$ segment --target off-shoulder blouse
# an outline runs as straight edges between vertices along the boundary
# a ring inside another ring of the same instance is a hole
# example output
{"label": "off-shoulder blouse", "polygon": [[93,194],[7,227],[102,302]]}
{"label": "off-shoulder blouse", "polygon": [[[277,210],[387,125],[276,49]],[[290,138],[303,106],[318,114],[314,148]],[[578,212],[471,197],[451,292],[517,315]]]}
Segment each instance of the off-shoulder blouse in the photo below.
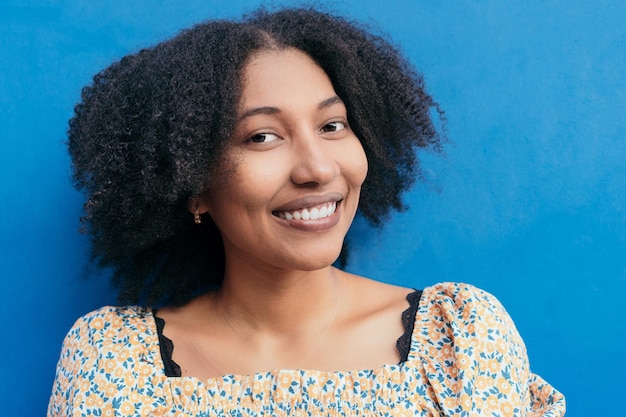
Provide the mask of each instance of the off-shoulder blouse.
{"label": "off-shoulder blouse", "polygon": [[387,416],[562,416],[565,412],[565,400],[561,393],[530,371],[525,347],[513,323],[500,303],[492,295],[466,284],[442,283],[423,290],[415,318],[407,361],[371,369],[337,372],[309,370],[278,370],[250,375],[229,375],[203,380],[193,377],[168,377],[165,372],[153,310],[139,307],[104,307],[78,320],[65,338],[48,409],[48,416]]}

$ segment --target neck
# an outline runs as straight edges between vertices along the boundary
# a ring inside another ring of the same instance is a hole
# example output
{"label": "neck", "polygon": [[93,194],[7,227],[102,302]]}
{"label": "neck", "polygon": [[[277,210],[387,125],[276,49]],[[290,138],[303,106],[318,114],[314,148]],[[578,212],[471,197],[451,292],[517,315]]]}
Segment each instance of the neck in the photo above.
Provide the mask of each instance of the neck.
{"label": "neck", "polygon": [[222,287],[215,294],[215,307],[226,323],[237,329],[280,335],[292,334],[300,329],[317,328],[331,320],[337,310],[340,293],[339,277],[340,271],[330,266],[316,271],[260,271],[256,269],[246,269],[240,263],[236,270],[227,267]]}

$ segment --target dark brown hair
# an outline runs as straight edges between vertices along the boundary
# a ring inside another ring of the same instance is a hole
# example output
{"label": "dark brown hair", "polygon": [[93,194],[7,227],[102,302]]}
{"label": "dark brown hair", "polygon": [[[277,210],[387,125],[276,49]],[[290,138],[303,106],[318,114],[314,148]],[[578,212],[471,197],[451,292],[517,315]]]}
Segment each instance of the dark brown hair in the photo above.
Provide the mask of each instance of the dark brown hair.
{"label": "dark brown hair", "polygon": [[221,236],[209,218],[203,218],[202,225],[195,225],[187,209],[188,198],[202,192],[210,179],[214,178],[235,123],[236,108],[240,97],[242,69],[251,54],[260,50],[292,47],[304,51],[324,69],[347,108],[350,125],[361,141],[368,159],[369,172],[362,189],[359,212],[374,225],[380,225],[392,209],[403,209],[402,192],[408,189],[419,172],[415,149],[421,147],[440,148],[440,139],[431,119],[431,111],[439,108],[425,90],[422,78],[390,43],[361,29],[359,25],[315,10],[288,9],[272,13],[261,10],[239,22],[211,21],[197,25],[162,43],[123,58],[95,76],[92,84],[84,89],[69,127],[69,149],[73,162],[75,185],[87,194],[84,222],[92,240],[92,255],[99,266],[112,268],[115,283],[120,287],[120,302],[149,304],[184,303],[201,291],[219,286],[223,276],[224,258]]}

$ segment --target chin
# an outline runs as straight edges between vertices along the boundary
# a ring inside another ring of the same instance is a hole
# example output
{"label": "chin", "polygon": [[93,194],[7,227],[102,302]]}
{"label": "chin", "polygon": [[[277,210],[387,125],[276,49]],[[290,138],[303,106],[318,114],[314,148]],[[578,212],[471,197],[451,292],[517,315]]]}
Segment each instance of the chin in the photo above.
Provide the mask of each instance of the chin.
{"label": "chin", "polygon": [[340,254],[341,248],[337,249],[339,250],[329,251],[326,253],[318,255],[314,257],[303,257],[293,258],[286,262],[285,268],[287,269],[305,271],[314,271],[323,269],[331,266],[338,258]]}

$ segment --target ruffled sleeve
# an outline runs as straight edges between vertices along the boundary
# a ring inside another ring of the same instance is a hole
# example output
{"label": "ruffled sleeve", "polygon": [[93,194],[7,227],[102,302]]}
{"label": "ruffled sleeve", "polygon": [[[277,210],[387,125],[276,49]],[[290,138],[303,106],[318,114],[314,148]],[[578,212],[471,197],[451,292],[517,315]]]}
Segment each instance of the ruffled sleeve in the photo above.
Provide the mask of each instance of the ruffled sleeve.
{"label": "ruffled sleeve", "polygon": [[442,283],[424,290],[416,318],[414,336],[410,357],[422,362],[428,382],[430,399],[442,415],[451,416],[485,415],[494,416],[534,416],[554,417],[565,415],[565,400],[562,394],[538,376],[531,373],[525,346],[514,324],[506,311],[495,297],[470,285],[454,283]]}
{"label": "ruffled sleeve", "polygon": [[48,407],[48,417],[54,417],[114,415],[118,416],[159,415],[163,412],[165,405],[162,395],[162,387],[165,377],[158,349],[158,338],[151,324],[152,315],[140,307],[104,307],[85,316],[77,321],[65,338]]}
{"label": "ruffled sleeve", "polygon": [[95,346],[91,340],[87,318],[80,318],[74,325],[65,337],[60,357],[57,366],[55,379],[48,407],[47,415],[57,417],[74,415],[73,411],[77,405],[84,401],[82,389],[89,384],[89,380],[93,379],[93,375],[97,366],[97,356]]}

